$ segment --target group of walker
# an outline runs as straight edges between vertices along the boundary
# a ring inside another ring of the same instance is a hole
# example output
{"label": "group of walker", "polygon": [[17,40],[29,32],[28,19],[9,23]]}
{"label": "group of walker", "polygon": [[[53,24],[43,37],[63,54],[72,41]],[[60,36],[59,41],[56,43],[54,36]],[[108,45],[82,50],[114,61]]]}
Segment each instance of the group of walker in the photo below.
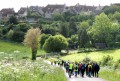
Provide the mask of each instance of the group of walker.
{"label": "group of walker", "polygon": [[[96,62],[94,63],[83,63],[79,62],[81,63],[75,62],[68,62],[70,61],[67,62],[62,60],[58,62],[58,65],[63,66],[65,67],[66,71],[71,79],[71,75],[72,77],[74,75],[76,78],[79,74],[81,77],[84,77],[85,72],[86,74],[86,76],[91,77],[98,77],[98,73],[100,69],[100,67]],[[55,62],[55,64],[56,64],[56,63]]]}

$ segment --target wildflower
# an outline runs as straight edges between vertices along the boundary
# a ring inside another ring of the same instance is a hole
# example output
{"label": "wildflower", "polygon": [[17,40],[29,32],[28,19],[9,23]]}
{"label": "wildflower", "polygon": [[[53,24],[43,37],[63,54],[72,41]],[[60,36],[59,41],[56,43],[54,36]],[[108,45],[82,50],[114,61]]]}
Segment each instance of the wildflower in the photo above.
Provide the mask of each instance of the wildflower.
{"label": "wildflower", "polygon": [[17,50],[15,51],[14,52],[14,53],[18,53],[21,52]]}

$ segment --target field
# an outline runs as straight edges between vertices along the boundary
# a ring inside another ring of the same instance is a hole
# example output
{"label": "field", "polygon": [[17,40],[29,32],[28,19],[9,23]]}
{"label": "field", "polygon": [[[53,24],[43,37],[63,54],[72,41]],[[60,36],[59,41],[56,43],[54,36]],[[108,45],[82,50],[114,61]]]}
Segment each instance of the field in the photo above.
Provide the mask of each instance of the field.
{"label": "field", "polygon": [[[21,59],[24,57],[30,57],[31,59],[31,52],[30,48],[28,48],[21,44],[16,43],[12,43],[8,42],[0,41],[0,81],[67,81],[67,79],[64,75],[64,71],[59,67],[54,67],[48,64],[44,61],[44,59],[39,58],[35,61],[31,61],[30,59]],[[45,53],[44,51],[39,49],[37,54],[39,55]]]}
{"label": "field", "polygon": [[101,61],[103,57],[108,55],[112,56],[114,61],[116,61],[120,59],[120,49],[113,49],[115,50],[110,50],[98,51],[94,52],[80,53],[74,53],[69,55],[63,56],[60,58],[64,60],[69,60],[74,62],[75,61],[79,61],[77,62],[81,61],[86,57],[87,57],[94,61]]}
{"label": "field", "polygon": [[[27,47],[26,48],[23,44],[13,43],[8,42],[0,41],[0,59],[3,59],[7,57],[12,57],[18,59],[22,59],[20,58],[26,57],[31,58],[31,49]],[[37,55],[39,55],[45,53],[43,50],[39,49],[38,50]]]}

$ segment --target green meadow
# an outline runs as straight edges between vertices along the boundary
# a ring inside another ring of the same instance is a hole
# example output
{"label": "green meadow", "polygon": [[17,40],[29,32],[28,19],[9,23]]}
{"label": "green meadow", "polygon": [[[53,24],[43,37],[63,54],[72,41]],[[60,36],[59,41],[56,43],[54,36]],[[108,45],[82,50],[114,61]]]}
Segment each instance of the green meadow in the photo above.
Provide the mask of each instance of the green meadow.
{"label": "green meadow", "polygon": [[[21,44],[18,43],[6,42],[0,40],[0,59],[7,57],[9,56],[14,57],[18,59],[25,58],[23,57],[31,58],[31,49],[30,48],[25,46],[21,43]],[[39,55],[45,53],[42,49],[38,49],[37,55]]]}
{"label": "green meadow", "polygon": [[113,60],[116,61],[120,59],[120,49],[113,49],[115,50],[111,50],[97,51],[93,52],[79,53],[74,53],[69,55],[63,56],[62,55],[61,59],[73,61],[74,63],[74,61],[78,61],[78,62],[83,60],[83,59],[87,57],[94,61],[98,61],[97,62],[102,60],[103,57],[108,55],[113,57]]}

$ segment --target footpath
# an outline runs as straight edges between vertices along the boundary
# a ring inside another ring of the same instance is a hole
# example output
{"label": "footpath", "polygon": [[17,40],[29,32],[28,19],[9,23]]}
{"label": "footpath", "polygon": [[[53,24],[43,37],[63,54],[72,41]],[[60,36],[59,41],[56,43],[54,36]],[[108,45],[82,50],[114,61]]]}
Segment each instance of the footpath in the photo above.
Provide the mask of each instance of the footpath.
{"label": "footpath", "polygon": [[[69,78],[68,73],[65,72],[65,68],[63,67],[62,67],[65,73],[66,78],[67,76],[67,81],[108,81],[100,78],[93,77],[89,77],[85,76],[82,78],[79,74],[76,78],[74,75],[70,77],[72,78]],[[51,62],[49,61],[45,61],[46,63],[51,64]],[[58,65],[54,65],[53,63],[53,66],[60,67]]]}

